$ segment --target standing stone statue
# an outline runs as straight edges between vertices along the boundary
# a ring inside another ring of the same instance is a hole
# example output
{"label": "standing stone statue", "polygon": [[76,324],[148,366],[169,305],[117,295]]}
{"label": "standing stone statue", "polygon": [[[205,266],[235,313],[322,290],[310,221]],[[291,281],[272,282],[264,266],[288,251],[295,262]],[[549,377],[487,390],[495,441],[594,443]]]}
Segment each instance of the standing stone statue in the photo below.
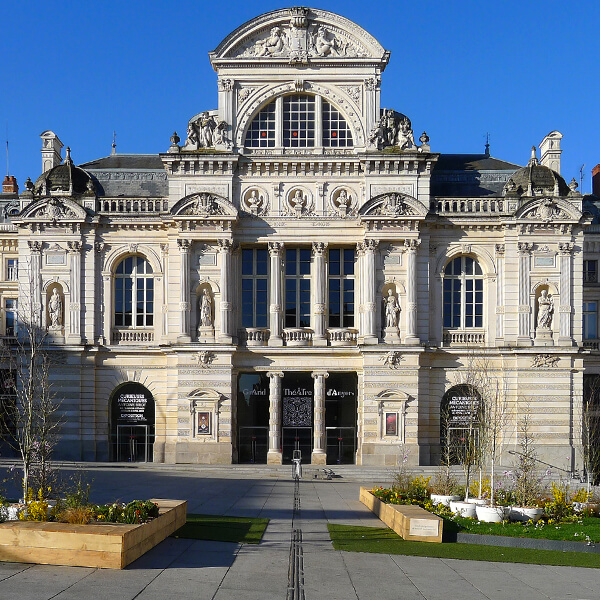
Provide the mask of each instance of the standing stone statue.
{"label": "standing stone statue", "polygon": [[57,288],[54,288],[52,295],[49,301],[48,307],[50,320],[50,329],[59,329],[62,324],[62,301],[60,296],[58,293]]}
{"label": "standing stone statue", "polygon": [[200,322],[202,327],[212,327],[212,300],[208,291],[205,289],[201,298],[200,303]]}
{"label": "standing stone statue", "polygon": [[544,289],[538,299],[538,306],[537,329],[550,329],[552,321],[552,317],[554,308],[552,296],[548,294],[548,291]]}
{"label": "standing stone statue", "polygon": [[398,322],[400,310],[396,297],[393,293],[392,289],[388,289],[388,293],[387,297],[384,297],[385,305],[386,327],[394,328],[398,328]]}

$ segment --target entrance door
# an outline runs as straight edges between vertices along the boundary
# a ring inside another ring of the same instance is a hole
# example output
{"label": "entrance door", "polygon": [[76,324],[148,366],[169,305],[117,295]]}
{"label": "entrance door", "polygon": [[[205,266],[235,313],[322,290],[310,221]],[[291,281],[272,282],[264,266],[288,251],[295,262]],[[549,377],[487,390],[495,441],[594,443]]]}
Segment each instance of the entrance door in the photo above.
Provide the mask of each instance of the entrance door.
{"label": "entrance door", "polygon": [[238,378],[237,407],[237,463],[266,464],[267,460],[269,421],[269,380],[265,373],[241,373]]}
{"label": "entrance door", "polygon": [[301,454],[302,464],[310,464],[312,451],[313,439],[313,432],[312,427],[282,427],[282,438],[283,464],[291,463],[294,450],[300,450]]}
{"label": "entrance door", "polygon": [[117,425],[117,440],[116,461],[141,462],[149,462],[150,450],[149,438],[147,425]]}
{"label": "entrance door", "polygon": [[326,436],[326,455],[327,464],[355,464],[357,437],[357,373],[331,373],[326,381],[325,414]]}
{"label": "entrance door", "polygon": [[355,460],[356,446],[356,427],[326,427],[327,441],[327,464],[354,464]]}
{"label": "entrance door", "polygon": [[267,460],[268,442],[268,427],[255,427],[245,426],[239,428],[239,440],[238,444],[239,456],[239,463],[262,464],[266,464]]}

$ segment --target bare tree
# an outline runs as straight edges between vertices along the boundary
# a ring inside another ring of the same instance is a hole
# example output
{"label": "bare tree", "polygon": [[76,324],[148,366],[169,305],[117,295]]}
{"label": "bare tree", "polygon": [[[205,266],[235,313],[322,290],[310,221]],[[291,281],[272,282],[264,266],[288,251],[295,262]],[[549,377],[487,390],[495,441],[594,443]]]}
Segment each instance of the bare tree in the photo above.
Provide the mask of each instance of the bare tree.
{"label": "bare tree", "polygon": [[18,322],[13,343],[3,345],[0,358],[5,368],[5,391],[10,392],[11,402],[6,402],[2,412],[3,430],[6,440],[20,456],[23,470],[23,492],[26,503],[33,476],[42,494],[46,496],[48,492],[49,463],[61,423],[57,412],[60,405],[52,391],[50,376],[52,365],[48,342],[48,335],[41,318],[41,306],[33,300],[33,284],[28,277],[29,283],[22,286],[26,289],[20,289],[20,305],[18,311]]}
{"label": "bare tree", "polygon": [[582,405],[580,409],[580,438],[581,456],[583,464],[583,477],[586,482],[588,495],[591,491],[591,487],[597,480],[600,475],[600,375],[584,375]]}

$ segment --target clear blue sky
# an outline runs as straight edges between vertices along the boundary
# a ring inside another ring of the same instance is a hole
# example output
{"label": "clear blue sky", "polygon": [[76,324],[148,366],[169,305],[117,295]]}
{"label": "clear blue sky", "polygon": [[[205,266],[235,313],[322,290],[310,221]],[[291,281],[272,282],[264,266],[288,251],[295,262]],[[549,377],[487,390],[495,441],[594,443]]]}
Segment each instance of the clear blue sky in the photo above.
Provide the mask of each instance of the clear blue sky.
{"label": "clear blue sky", "polygon": [[[382,81],[382,105],[409,115],[417,137],[425,129],[431,138],[432,151],[454,153],[483,152],[486,132],[490,132],[492,156],[525,165],[533,145],[555,128],[564,134],[562,172],[567,182],[586,164],[582,192],[590,192],[591,168],[600,162],[599,76],[600,38],[600,3],[596,1],[445,1],[423,0],[404,2],[319,0],[315,7],[338,13],[363,26],[392,54]],[[10,173],[17,176],[21,191],[27,175],[35,179],[41,171],[40,132],[51,128],[70,147],[76,164],[110,154],[113,129],[117,134],[117,153],[155,153],[167,151],[173,130],[184,136],[188,119],[202,110],[217,107],[216,77],[207,56],[229,32],[258,14],[290,5],[276,2],[226,1],[120,1],[86,2],[67,0],[19,2],[4,8],[0,46],[1,83],[0,104],[0,128],[4,147],[7,133],[10,144]],[[4,150],[0,157],[3,175],[7,172]]]}

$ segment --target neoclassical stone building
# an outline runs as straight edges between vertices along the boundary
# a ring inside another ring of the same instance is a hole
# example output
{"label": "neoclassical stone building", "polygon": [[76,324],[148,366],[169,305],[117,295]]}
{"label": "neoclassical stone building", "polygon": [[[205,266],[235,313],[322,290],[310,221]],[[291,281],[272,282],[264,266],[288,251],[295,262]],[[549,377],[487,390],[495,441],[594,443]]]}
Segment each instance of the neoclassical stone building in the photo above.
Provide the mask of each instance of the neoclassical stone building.
{"label": "neoclassical stone building", "polygon": [[208,56],[218,76],[218,109],[201,111],[190,119],[185,136],[173,135],[167,152],[159,155],[112,155],[77,166],[54,132],[42,133],[43,174],[19,195],[5,193],[2,237],[4,335],[14,335],[15,300],[42,321],[57,359],[52,377],[66,418],[58,454],[84,460],[148,460],[171,463],[282,463],[300,448],[304,462],[395,466],[407,453],[411,464],[436,464],[440,457],[441,413],[450,409],[460,430],[461,389],[473,355],[485,357],[490,373],[508,399],[509,415],[502,439],[504,453],[516,446],[519,414],[530,413],[541,459],[570,470],[577,460],[584,373],[600,372],[597,358],[597,268],[600,240],[575,182],[567,185],[560,174],[561,133],[549,133],[524,167],[481,154],[444,154],[433,151],[423,123],[414,125],[402,112],[380,106],[380,85],[391,54],[357,24],[324,10],[293,8],[266,13],[238,27]]}

